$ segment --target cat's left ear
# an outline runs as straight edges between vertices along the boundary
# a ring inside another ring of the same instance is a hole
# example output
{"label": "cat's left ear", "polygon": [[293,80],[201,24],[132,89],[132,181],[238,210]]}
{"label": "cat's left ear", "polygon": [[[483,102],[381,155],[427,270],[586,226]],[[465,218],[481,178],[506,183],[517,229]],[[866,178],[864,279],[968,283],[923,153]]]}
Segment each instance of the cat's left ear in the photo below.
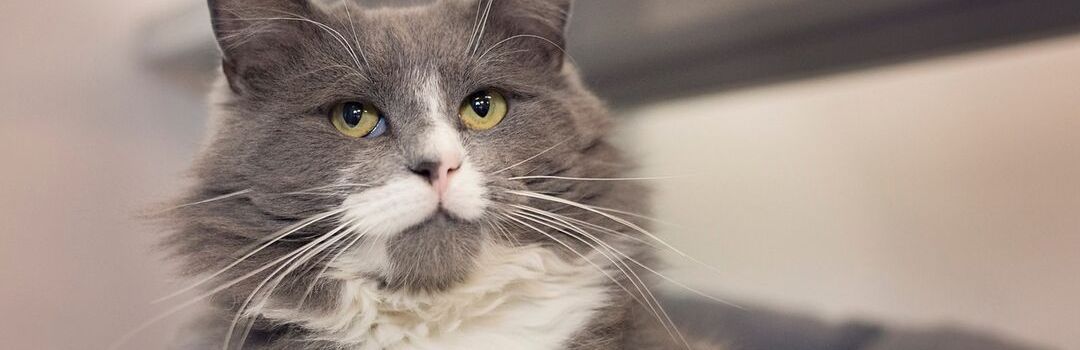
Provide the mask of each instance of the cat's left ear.
{"label": "cat's left ear", "polygon": [[477,54],[496,55],[497,51],[510,52],[517,51],[526,53],[520,57],[537,66],[546,66],[559,70],[565,60],[566,32],[573,0],[477,0],[481,15],[490,3],[489,25],[493,26],[495,35],[485,34],[480,41]]}
{"label": "cat's left ear", "polygon": [[274,71],[291,64],[302,54],[302,43],[319,32],[313,28],[319,19],[308,0],[208,0],[213,30],[222,52],[222,69],[232,90],[238,94],[242,94],[273,87],[266,84],[267,78],[274,76]]}

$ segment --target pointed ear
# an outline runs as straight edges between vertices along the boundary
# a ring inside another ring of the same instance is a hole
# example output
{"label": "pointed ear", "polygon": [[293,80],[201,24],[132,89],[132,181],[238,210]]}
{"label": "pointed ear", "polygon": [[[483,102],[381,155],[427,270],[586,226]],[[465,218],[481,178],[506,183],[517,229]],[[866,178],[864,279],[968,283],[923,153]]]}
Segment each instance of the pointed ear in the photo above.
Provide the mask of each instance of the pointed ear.
{"label": "pointed ear", "polygon": [[480,39],[482,43],[477,55],[490,51],[489,55],[493,55],[502,50],[512,51],[521,50],[527,52],[522,57],[530,63],[560,69],[565,58],[566,36],[566,28],[569,22],[572,0],[479,0],[481,9],[488,5],[488,1],[493,2],[490,17],[499,34]]}
{"label": "pointed ear", "polygon": [[294,53],[309,26],[305,19],[312,20],[315,14],[307,0],[208,0],[213,30],[222,53],[222,68],[232,90],[238,94],[248,93],[259,88],[260,79],[265,79],[268,71],[286,63]]}

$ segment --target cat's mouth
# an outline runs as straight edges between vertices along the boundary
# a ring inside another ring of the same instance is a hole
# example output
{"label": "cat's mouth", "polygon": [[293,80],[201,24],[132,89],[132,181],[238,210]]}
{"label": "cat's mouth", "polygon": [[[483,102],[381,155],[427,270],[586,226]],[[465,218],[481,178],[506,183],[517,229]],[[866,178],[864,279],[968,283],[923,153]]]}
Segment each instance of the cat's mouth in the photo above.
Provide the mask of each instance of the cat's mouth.
{"label": "cat's mouth", "polygon": [[486,189],[480,184],[479,173],[462,166],[449,186],[441,194],[419,176],[402,176],[350,196],[342,204],[345,210],[342,219],[351,225],[354,231],[382,244],[385,256],[357,256],[368,266],[376,269],[386,288],[393,290],[424,291],[430,292],[444,290],[465,279],[475,266],[475,260],[483,244],[479,218],[483,215],[488,203],[484,196]]}

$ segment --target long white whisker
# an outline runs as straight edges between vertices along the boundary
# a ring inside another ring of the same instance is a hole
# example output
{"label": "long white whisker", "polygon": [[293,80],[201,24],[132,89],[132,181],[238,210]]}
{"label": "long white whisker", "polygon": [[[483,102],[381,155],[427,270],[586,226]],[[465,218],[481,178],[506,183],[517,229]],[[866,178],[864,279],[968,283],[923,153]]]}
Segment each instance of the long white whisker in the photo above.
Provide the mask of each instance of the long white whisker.
{"label": "long white whisker", "polygon": [[[604,257],[608,259],[623,273],[639,292],[646,299],[645,303],[657,319],[673,339],[680,340],[689,348],[689,345],[684,338],[646,284],[629,266],[616,257],[610,257],[603,250],[598,248],[584,239],[556,226],[560,224],[533,214],[527,216],[523,215],[522,218],[529,218],[533,221],[554,229],[585,244],[595,251],[601,253]],[[587,232],[565,222],[561,222],[563,226],[584,235],[590,236]],[[626,255],[601,241],[598,241],[604,247],[626,258]]]}
{"label": "long white whisker", "polygon": [[[595,268],[614,283],[621,289],[625,291],[626,293],[640,302],[633,293],[613,276],[586,256],[562,241],[556,238],[552,235],[534,226],[514,217],[504,215],[505,218],[513,221],[520,225],[531,229],[547,237],[557,244],[572,252],[580,257],[587,263]],[[512,215],[516,213],[508,213]]]}
{"label": "long white whisker", "polygon": [[331,216],[339,214],[345,211],[345,209],[338,209],[323,213],[301,221],[285,228],[272,235],[270,240],[260,246],[252,251],[242,256],[223,268],[204,278],[190,285],[175,292],[157,299],[151,303],[158,303],[170,299],[183,294],[211,281],[227,271],[238,265],[247,259],[280,240],[285,237],[317,222],[325,219]]}
{"label": "long white whisker", "polygon": [[358,69],[363,68],[356,53],[348,44],[348,42],[344,35],[335,29],[325,24],[302,16],[290,13],[278,11],[272,11],[293,16],[296,17],[273,17],[251,18],[241,18],[238,20],[253,21],[271,21],[275,20],[288,21],[296,21],[303,22],[315,25],[329,34],[342,46],[351,57]]}
{"label": "long white whisker", "polygon": [[513,164],[507,167],[491,173],[491,175],[495,175],[511,169],[526,163],[540,156],[573,139],[573,137],[571,137],[558,142],[537,154],[526,159]]}
{"label": "long white whisker", "polygon": [[[626,269],[617,261],[617,257],[610,256],[604,251],[599,249],[594,245],[589,242],[585,241],[580,238],[560,227],[555,227],[559,224],[550,220],[534,214],[522,212],[510,213],[517,217],[534,222],[562,233],[584,244],[594,251],[598,253],[610,262],[622,273],[637,291],[638,295],[626,290],[626,292],[643,306],[649,307],[655,311],[651,303],[642,301],[636,297],[639,295],[645,296],[644,292],[638,284],[639,280],[634,280]],[[658,321],[662,321],[656,313]]]}
{"label": "long white whisker", "polygon": [[[662,273],[619,251],[599,238],[583,230],[577,231],[600,244],[608,247],[616,252],[626,259],[655,275],[675,285],[693,293],[719,303],[742,309],[743,307],[728,301],[715,297],[676,280]],[[575,219],[541,210],[536,208],[524,206],[515,206],[520,208],[540,215],[544,215],[556,220],[565,219],[570,220],[581,221]],[[603,228],[601,225],[594,228]]]}
{"label": "long white whisker", "polygon": [[152,318],[148,320],[134,329],[126,333],[110,345],[108,349],[113,350],[117,349],[137,334],[152,325],[187,308],[237,284],[270,268],[300,253],[298,252],[291,252],[263,266],[225,283],[213,289],[203,293]]}
{"label": "long white whisker", "polygon": [[293,194],[303,194],[309,191],[315,191],[329,189],[341,188],[345,189],[363,187],[369,187],[373,186],[369,184],[351,183],[346,183],[344,184],[332,184],[328,185],[309,188],[296,191],[281,193],[286,195]]}
{"label": "long white whisker", "polygon": [[474,17],[474,21],[473,30],[470,36],[470,40],[468,45],[466,48],[466,53],[471,53],[475,42],[477,33],[481,24],[480,22],[481,14],[483,6],[483,1],[477,1],[477,12]]}
{"label": "long white whisker", "polygon": [[689,260],[708,268],[716,273],[720,273],[720,271],[680,250],[671,245],[650,232],[631,222],[624,219],[593,208],[590,206],[561,198],[527,191],[507,190],[507,193],[569,205],[597,214],[621,224],[638,232],[661,244],[666,248]]}
{"label": "long white whisker", "polygon": [[[231,345],[231,340],[239,321],[248,311],[249,306],[256,295],[266,295],[267,299],[283,278],[297,268],[299,263],[305,262],[310,256],[309,252],[314,248],[318,251],[326,247],[334,242],[334,240],[326,241],[330,238],[335,236],[351,223],[347,222],[322,235],[313,241],[306,244],[297,250],[289,260],[283,263],[266,277],[260,284],[256,286],[238,310],[226,334],[223,347],[224,350],[228,350]],[[269,291],[264,294],[259,292],[273,279],[275,281],[273,286]],[[246,340],[242,339],[239,344],[241,348]],[[246,331],[243,338],[246,338]],[[287,270],[282,273],[282,270]]]}
{"label": "long white whisker", "polygon": [[567,221],[580,225],[583,225],[593,229],[637,242],[655,249],[659,249],[660,248],[653,243],[626,233],[578,219],[528,206],[514,204],[510,206],[516,208],[523,210],[530,211],[537,213],[543,213],[548,215],[552,215],[561,219]]}
{"label": "long white whisker", "polygon": [[565,49],[558,44],[551,40],[537,35],[527,34],[518,34],[507,38],[500,41],[493,45],[482,54],[479,56],[478,61],[482,61],[484,57],[494,49],[500,45],[511,40],[521,38],[532,38],[541,40],[546,42],[550,44],[562,52],[564,56],[570,59],[573,64],[577,65],[573,57],[566,53]]}
{"label": "long white whisker", "polygon": [[611,213],[619,214],[643,219],[651,221],[656,223],[681,229],[686,229],[685,226],[649,216],[632,212],[611,208],[596,206],[590,206],[595,209]]}
{"label": "long white whisker", "polygon": [[352,32],[353,40],[355,46],[360,55],[369,71],[371,70],[370,64],[360,44],[355,28],[355,21],[352,16],[348,4],[351,0],[342,0],[344,7],[346,13],[349,20],[350,31]]}
{"label": "long white whisker", "polygon": [[252,189],[246,189],[238,191],[195,202],[179,205],[165,209],[159,211],[154,213],[155,215],[177,210],[188,207],[204,204],[218,201],[231,198],[249,193],[253,191]]}
{"label": "long white whisker", "polygon": [[474,55],[482,42],[482,38],[486,28],[489,18],[492,6],[495,0],[489,0],[488,4],[486,8],[483,16],[481,20],[482,24],[476,38],[475,44],[470,53]]}
{"label": "long white whisker", "polygon": [[665,180],[669,179],[682,178],[682,176],[649,177],[638,177],[616,178],[598,178],[576,177],[550,176],[542,175],[535,175],[531,176],[521,176],[508,178],[508,180],[544,179],[566,180],[583,181],[637,181],[660,180]]}
{"label": "long white whisker", "polygon": [[349,250],[366,235],[367,231],[365,231],[358,234],[343,247],[338,250],[330,259],[323,263],[323,267],[314,279],[313,283],[308,288],[303,296],[298,303],[297,309],[300,310],[303,306],[309,296],[313,293],[314,289],[318,282],[326,273],[329,267],[344,253]]}

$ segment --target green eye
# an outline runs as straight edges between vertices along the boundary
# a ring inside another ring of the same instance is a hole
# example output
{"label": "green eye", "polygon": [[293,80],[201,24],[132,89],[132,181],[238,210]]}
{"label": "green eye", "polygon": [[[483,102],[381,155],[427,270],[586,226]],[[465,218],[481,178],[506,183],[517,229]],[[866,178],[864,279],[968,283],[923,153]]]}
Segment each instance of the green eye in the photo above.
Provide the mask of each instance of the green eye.
{"label": "green eye", "polygon": [[507,114],[508,109],[507,100],[499,93],[491,89],[479,91],[471,95],[464,100],[460,108],[459,114],[466,126],[475,130],[487,130],[492,128],[499,124]]}
{"label": "green eye", "polygon": [[331,112],[330,118],[332,123],[338,131],[345,135],[356,138],[371,138],[379,136],[385,132],[386,128],[385,121],[378,109],[368,103],[354,102],[346,102],[337,105]]}

